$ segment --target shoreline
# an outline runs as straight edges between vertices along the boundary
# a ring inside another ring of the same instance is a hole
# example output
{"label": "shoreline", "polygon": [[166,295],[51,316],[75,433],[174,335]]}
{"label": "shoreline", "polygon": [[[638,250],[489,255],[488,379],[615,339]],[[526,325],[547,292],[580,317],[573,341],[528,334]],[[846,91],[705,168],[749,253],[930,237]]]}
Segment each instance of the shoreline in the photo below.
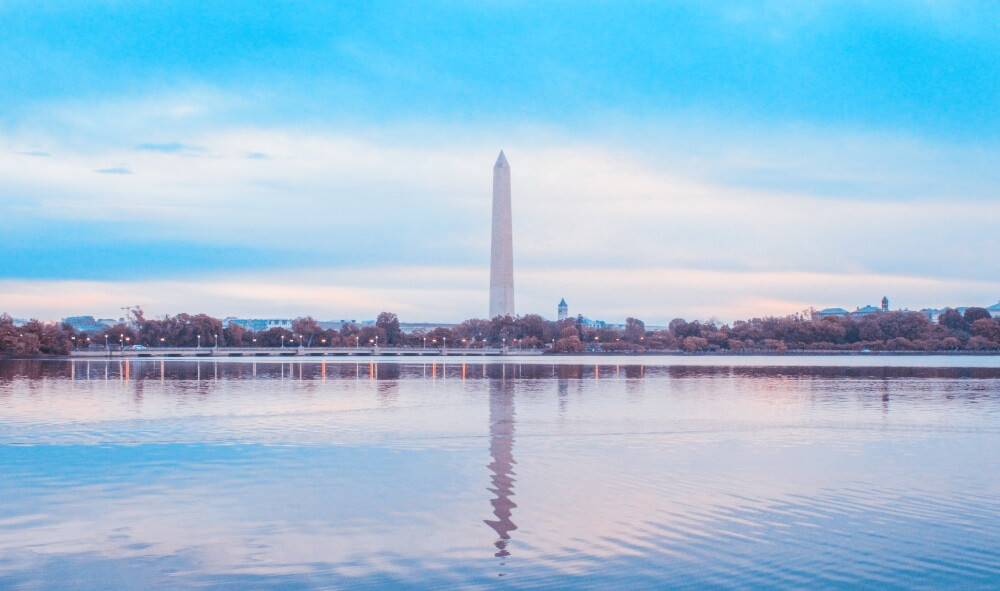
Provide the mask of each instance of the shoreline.
{"label": "shoreline", "polygon": [[177,360],[194,359],[220,361],[227,360],[253,359],[262,361],[273,360],[314,360],[319,361],[356,358],[375,359],[472,358],[494,361],[500,359],[529,358],[565,358],[610,357],[620,358],[665,357],[689,358],[794,357],[855,357],[859,358],[874,357],[995,357],[1000,355],[999,350],[975,351],[872,351],[868,352],[852,351],[820,351],[810,350],[778,352],[773,351],[705,352],[661,351],[627,352],[606,352],[602,351],[550,353],[546,352],[511,352],[489,355],[456,351],[441,353],[370,352],[317,354],[299,354],[292,352],[274,352],[237,356],[207,352],[186,355],[170,354],[157,354],[153,351],[132,352],[127,350],[124,355],[120,351],[50,356],[46,355],[20,357],[10,356],[0,356],[0,361],[61,360]]}

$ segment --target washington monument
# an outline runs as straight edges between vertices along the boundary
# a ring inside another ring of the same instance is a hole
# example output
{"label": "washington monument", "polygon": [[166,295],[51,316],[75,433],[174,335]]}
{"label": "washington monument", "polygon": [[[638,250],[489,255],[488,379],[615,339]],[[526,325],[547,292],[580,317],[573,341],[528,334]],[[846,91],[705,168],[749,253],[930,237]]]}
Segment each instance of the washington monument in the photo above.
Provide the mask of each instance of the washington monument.
{"label": "washington monument", "polygon": [[512,226],[510,168],[502,150],[498,157],[493,170],[492,234],[491,247],[491,264],[489,317],[515,315],[514,301]]}

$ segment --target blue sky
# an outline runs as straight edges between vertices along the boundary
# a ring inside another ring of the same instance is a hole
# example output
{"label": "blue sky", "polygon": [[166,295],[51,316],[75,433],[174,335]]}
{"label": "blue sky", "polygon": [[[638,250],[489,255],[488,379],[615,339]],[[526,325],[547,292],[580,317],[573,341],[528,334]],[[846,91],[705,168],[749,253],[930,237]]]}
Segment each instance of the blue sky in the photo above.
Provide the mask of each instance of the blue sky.
{"label": "blue sky", "polygon": [[577,312],[614,321],[635,314],[659,323],[675,316],[736,318],[757,313],[790,313],[806,307],[865,305],[887,293],[901,307],[990,304],[1000,298],[997,225],[1000,178],[1000,5],[990,2],[759,2],[583,3],[451,2],[429,3],[5,2],[0,11],[0,307],[21,316],[104,315],[140,299],[151,312],[369,317],[386,305],[410,319],[456,320],[485,314],[490,165],[501,147],[512,164],[519,311],[551,314],[562,296]]}

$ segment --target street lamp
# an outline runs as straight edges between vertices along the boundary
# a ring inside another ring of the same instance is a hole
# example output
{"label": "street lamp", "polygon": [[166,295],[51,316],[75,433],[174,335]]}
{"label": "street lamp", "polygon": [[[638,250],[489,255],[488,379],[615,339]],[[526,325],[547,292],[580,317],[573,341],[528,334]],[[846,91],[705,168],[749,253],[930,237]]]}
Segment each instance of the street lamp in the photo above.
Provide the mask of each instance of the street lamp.
{"label": "street lamp", "polygon": [[164,346],[165,339],[164,337],[160,337],[159,339],[161,348]]}
{"label": "street lamp", "polygon": [[107,350],[109,346],[108,341],[108,334],[105,334],[105,338],[106,344],[105,342],[106,348]]}
{"label": "street lamp", "polygon": [[442,351],[444,351],[446,349],[447,345],[447,337],[443,337],[443,344]]}
{"label": "street lamp", "polygon": [[423,343],[422,348],[426,349],[426,337],[424,336],[422,340],[423,340]]}
{"label": "street lamp", "polygon": [[252,347],[255,348],[256,348],[256,344],[257,340],[255,336],[253,339],[252,337]]}
{"label": "street lamp", "polygon": [[280,338],[281,338],[281,348],[284,348],[284,340],[285,338],[283,334],[282,334]]}
{"label": "street lamp", "polygon": [[375,337],[374,343],[375,341],[375,348],[379,347],[378,346],[378,343],[379,337],[377,334]]}
{"label": "street lamp", "polygon": [[123,351],[124,349],[124,335],[122,334],[120,334],[120,346]]}
{"label": "street lamp", "polygon": [[197,335],[197,348],[201,349],[200,348],[200,342],[201,336],[199,335],[201,334]]}
{"label": "street lamp", "polygon": [[218,349],[219,345],[219,335],[217,334],[214,335],[215,339],[215,348]]}

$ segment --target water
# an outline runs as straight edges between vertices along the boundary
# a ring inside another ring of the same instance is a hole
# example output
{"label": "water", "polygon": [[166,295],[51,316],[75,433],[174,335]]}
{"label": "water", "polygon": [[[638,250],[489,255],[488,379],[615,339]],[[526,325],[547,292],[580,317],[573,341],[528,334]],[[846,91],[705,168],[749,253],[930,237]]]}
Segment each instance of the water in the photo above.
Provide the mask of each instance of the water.
{"label": "water", "polygon": [[480,359],[409,362],[95,361],[0,362],[0,589],[310,589],[351,587],[582,588],[997,588],[1000,576],[1000,357],[740,357],[593,358],[485,363]]}

